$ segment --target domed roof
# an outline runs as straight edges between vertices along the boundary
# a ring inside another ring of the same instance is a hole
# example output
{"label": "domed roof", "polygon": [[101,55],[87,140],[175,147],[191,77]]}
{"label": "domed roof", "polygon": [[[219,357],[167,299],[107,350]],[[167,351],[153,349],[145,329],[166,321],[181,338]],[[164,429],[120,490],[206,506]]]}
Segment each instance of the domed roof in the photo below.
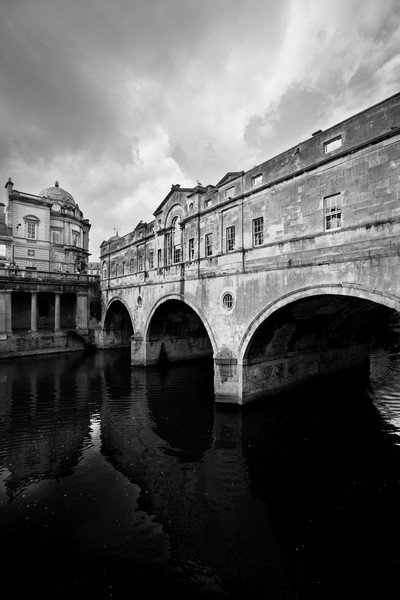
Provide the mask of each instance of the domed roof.
{"label": "domed roof", "polygon": [[41,191],[39,195],[54,201],[58,201],[75,205],[75,201],[71,194],[62,188],[59,187],[59,183],[60,182],[56,181],[54,186],[45,189]]}

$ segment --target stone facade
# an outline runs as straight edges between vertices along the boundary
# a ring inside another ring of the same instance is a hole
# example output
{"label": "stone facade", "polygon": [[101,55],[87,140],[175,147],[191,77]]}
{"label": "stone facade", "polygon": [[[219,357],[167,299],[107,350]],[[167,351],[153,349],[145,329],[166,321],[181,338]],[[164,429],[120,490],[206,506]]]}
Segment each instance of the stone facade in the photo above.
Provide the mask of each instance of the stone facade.
{"label": "stone facade", "polygon": [[13,190],[13,183],[10,178],[6,184],[6,203],[0,206],[0,357],[80,349],[92,343],[90,334],[93,327],[90,318],[90,306],[97,301],[98,277],[88,275],[89,237],[90,225],[71,195],[56,184],[37,195]]}
{"label": "stone facade", "polygon": [[[155,211],[152,222],[138,224],[128,235],[111,237],[101,245],[103,316],[103,338],[97,342],[105,347],[114,341],[107,319],[112,309],[114,330],[118,330],[117,305],[130,321],[132,365],[151,365],[163,358],[179,360],[208,355],[214,357],[216,397],[241,403],[270,391],[277,391],[319,375],[364,363],[368,358],[370,336],[376,334],[376,324],[386,322],[400,311],[400,109],[400,93],[378,104],[324,131],[317,131],[311,137],[279,155],[247,171],[227,173],[217,184],[187,188],[174,185]],[[197,316],[199,327],[195,327],[192,312]],[[179,332],[178,322],[185,325]]]}
{"label": "stone facade", "polygon": [[44,271],[79,272],[86,272],[89,253],[89,238],[90,224],[71,195],[60,187],[57,181],[53,187],[46,188],[38,195],[21,192],[13,189],[13,183],[10,178],[6,184],[6,221],[12,232],[12,241],[7,248],[7,260],[18,268]]}

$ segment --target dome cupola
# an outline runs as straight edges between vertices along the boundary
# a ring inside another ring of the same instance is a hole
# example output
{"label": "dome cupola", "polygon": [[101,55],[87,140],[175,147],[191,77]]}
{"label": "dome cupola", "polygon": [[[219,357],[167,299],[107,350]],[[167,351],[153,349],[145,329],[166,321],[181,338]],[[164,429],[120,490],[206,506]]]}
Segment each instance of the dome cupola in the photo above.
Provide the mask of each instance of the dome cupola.
{"label": "dome cupola", "polygon": [[72,195],[68,192],[59,186],[59,182],[57,180],[54,186],[45,189],[40,192],[40,196],[50,200],[58,202],[65,205],[66,204],[75,206],[75,201]]}

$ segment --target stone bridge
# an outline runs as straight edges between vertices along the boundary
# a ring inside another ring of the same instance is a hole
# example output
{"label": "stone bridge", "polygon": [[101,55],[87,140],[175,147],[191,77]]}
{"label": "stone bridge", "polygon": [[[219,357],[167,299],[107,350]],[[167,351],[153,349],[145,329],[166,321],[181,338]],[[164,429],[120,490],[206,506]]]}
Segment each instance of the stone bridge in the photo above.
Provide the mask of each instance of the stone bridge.
{"label": "stone bridge", "polygon": [[304,383],[308,380],[368,364],[371,344],[399,331],[400,287],[400,95],[396,95],[324,131],[318,130],[306,141],[248,171],[227,173],[218,184],[184,189],[175,184],[155,212],[152,223],[140,223],[127,236],[115,236],[101,245],[103,319],[96,343],[102,348],[131,346],[131,365],[141,367],[163,362],[210,358],[214,361],[215,401],[239,404]]}

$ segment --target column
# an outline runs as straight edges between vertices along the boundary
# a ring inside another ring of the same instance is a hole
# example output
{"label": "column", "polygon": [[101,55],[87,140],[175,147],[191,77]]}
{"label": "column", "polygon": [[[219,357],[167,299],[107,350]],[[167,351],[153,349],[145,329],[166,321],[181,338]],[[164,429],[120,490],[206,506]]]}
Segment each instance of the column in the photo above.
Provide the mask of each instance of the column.
{"label": "column", "polygon": [[60,331],[60,292],[56,292],[55,295],[55,318],[54,331],[56,332]]}
{"label": "column", "polygon": [[0,340],[6,340],[8,331],[7,330],[7,320],[8,322],[7,313],[7,298],[8,292],[1,290],[0,293]]}
{"label": "column", "polygon": [[5,292],[5,325],[7,337],[12,335],[12,293],[10,292]]}
{"label": "column", "polygon": [[79,329],[87,333],[88,329],[88,298],[87,293],[77,293],[76,300],[76,329]]}
{"label": "column", "polygon": [[31,332],[37,332],[37,292],[31,292]]}

